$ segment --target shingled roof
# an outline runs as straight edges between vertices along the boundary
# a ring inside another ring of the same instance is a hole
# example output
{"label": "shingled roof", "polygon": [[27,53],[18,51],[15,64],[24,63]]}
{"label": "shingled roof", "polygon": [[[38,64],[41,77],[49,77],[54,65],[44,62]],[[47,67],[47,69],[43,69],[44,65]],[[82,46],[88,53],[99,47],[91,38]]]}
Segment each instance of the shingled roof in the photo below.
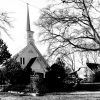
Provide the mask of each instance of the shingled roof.
{"label": "shingled roof", "polygon": [[93,71],[96,72],[100,70],[100,64],[96,63],[86,63],[89,68]]}

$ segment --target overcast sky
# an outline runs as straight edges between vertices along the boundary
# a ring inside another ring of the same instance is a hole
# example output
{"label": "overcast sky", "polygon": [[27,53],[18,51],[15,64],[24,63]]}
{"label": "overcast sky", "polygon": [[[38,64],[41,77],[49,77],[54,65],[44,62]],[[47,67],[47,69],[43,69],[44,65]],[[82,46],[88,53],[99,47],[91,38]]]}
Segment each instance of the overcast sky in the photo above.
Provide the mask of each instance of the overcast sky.
{"label": "overcast sky", "polygon": [[35,23],[38,18],[40,14],[40,9],[44,7],[46,7],[47,3],[48,5],[48,0],[2,0],[0,3],[0,12],[6,12],[4,11],[8,12],[10,17],[12,17],[12,19],[13,23],[12,21],[13,28],[8,28],[8,32],[10,35],[12,39],[9,38],[6,34],[2,32],[1,34],[2,34],[1,36],[8,46],[9,51],[14,55],[15,54],[20,51],[20,50],[26,46],[26,33],[27,35],[26,30],[26,16],[27,12],[25,11],[27,11],[25,2],[27,2],[32,5],[29,7],[30,11],[31,26],[32,30],[33,31],[35,32],[34,36],[36,43],[37,46],[39,50],[43,55],[45,51],[45,48],[41,48],[44,46],[40,46],[37,41],[39,40],[35,37],[38,37],[38,31],[39,29],[35,27],[34,23],[34,21]]}

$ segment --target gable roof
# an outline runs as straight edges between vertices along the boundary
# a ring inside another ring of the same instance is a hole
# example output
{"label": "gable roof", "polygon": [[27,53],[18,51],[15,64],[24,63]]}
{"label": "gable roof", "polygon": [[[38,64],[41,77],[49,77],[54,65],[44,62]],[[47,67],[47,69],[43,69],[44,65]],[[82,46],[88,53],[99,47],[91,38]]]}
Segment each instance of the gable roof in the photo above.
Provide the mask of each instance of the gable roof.
{"label": "gable roof", "polygon": [[[42,63],[40,58],[35,59],[41,64],[39,65],[41,65],[43,66],[41,66],[45,73],[46,71],[47,73],[47,68],[48,67],[44,68]],[[42,59],[42,61],[43,61],[43,60]]]}
{"label": "gable roof", "polygon": [[25,68],[31,67],[32,65],[35,61],[37,57],[34,57],[33,59],[32,57],[28,63]]}
{"label": "gable roof", "polygon": [[97,66],[100,66],[100,64],[94,63],[86,63],[89,68],[93,71],[95,71],[93,70],[97,71],[99,67]]}
{"label": "gable roof", "polygon": [[20,51],[18,51],[20,52],[16,54],[12,57],[16,59],[17,59],[20,54],[25,52],[25,51],[29,46],[29,45],[33,47],[37,53],[39,58],[41,58],[44,63],[47,67],[48,69],[49,66],[45,59],[44,58],[41,54],[40,52],[35,45],[34,42],[30,42],[30,44],[25,47]]}
{"label": "gable roof", "polygon": [[46,61],[37,48],[34,43],[30,42],[30,45],[32,45],[34,49],[35,49],[39,56],[43,61],[46,65],[48,67],[49,67],[48,63]]}
{"label": "gable roof", "polygon": [[100,64],[96,63],[86,63],[88,67],[94,74],[99,71],[100,71]]}
{"label": "gable roof", "polygon": [[[33,59],[32,57],[26,66],[25,69],[26,69],[31,67],[34,62],[35,64],[36,59],[41,65],[41,63],[37,57],[34,57]],[[46,72],[45,68],[42,66],[41,66],[44,71],[45,72]]]}

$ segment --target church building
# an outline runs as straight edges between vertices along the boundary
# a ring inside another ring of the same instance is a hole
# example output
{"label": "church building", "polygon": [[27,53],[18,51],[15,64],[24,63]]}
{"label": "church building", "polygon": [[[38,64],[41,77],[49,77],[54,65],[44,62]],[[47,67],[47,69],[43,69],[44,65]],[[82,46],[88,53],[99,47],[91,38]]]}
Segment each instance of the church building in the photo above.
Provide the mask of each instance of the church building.
{"label": "church building", "polygon": [[27,25],[26,29],[27,33],[27,44],[25,48],[24,48],[18,53],[13,57],[16,58],[17,61],[20,62],[21,65],[23,69],[27,66],[30,67],[31,67],[32,71],[36,72],[37,73],[42,73],[45,78],[45,74],[47,70],[46,68],[49,67],[49,66],[46,61],[37,48],[34,42],[33,35],[33,33],[35,32],[31,31],[30,23],[29,8],[27,3]]}

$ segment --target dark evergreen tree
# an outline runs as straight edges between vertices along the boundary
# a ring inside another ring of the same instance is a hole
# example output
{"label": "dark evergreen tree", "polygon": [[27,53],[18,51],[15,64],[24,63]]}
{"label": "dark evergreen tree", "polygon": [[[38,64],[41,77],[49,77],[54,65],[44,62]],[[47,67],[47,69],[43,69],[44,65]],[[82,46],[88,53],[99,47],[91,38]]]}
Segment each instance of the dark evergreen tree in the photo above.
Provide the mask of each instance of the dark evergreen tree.
{"label": "dark evergreen tree", "polygon": [[4,65],[5,65],[5,69],[4,67],[5,73],[4,71],[6,79],[11,83],[9,84],[14,84],[12,85],[19,84],[29,84],[30,80],[30,76],[29,69],[25,69],[25,70],[21,68],[21,67],[20,63],[16,61],[16,60],[12,58],[13,59],[10,59],[7,61],[6,62]]}
{"label": "dark evergreen tree", "polygon": [[4,43],[2,39],[0,39],[0,64],[4,63],[5,61],[11,57],[11,55],[7,49],[8,48],[6,44]]}
{"label": "dark evergreen tree", "polygon": [[[8,47],[7,46],[1,38],[0,41],[0,65],[5,63],[11,56],[11,55],[7,49]],[[0,84],[4,84],[5,83],[4,70],[0,69]]]}
{"label": "dark evergreen tree", "polygon": [[11,84],[17,84],[18,82],[18,77],[20,82],[20,80],[19,76],[21,75],[20,71],[21,73],[22,69],[19,63],[14,59],[10,59],[8,60],[4,63],[5,68],[3,69],[4,71],[4,75],[7,81]]}
{"label": "dark evergreen tree", "polygon": [[65,78],[65,70],[64,66],[65,68],[65,63],[59,58],[57,58],[56,64],[55,62],[52,66],[51,66],[49,70],[46,74],[46,82],[47,80],[46,84],[47,82],[47,86],[50,90],[51,92],[52,90],[55,91],[59,90],[62,86],[63,79]]}
{"label": "dark evergreen tree", "polygon": [[10,91],[8,90],[17,91],[23,91],[25,89],[26,85],[28,85],[30,82],[30,69],[28,68],[22,69],[20,63],[15,60],[16,59],[10,58],[12,59],[7,60],[4,64],[5,67],[3,68],[1,72],[2,72],[2,75],[0,76],[3,76],[3,80],[8,83],[10,84],[12,85],[10,85],[6,88],[3,89],[3,91]]}

